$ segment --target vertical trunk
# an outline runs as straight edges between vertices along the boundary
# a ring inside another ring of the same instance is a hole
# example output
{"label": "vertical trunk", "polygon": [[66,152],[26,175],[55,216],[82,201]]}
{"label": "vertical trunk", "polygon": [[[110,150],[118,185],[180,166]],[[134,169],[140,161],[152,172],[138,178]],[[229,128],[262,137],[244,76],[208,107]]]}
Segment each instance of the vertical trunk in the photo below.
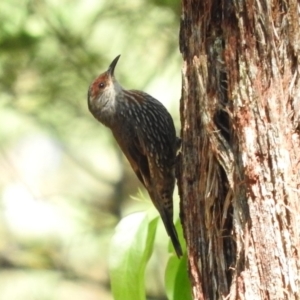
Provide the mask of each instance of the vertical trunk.
{"label": "vertical trunk", "polygon": [[184,59],[181,107],[182,136],[183,144],[180,162],[179,187],[183,226],[188,248],[189,270],[193,288],[194,299],[275,299],[300,299],[299,290],[300,263],[299,258],[300,211],[299,198],[300,171],[299,126],[300,90],[299,58],[300,48],[299,3],[295,0],[183,0],[180,40],[180,49]]}

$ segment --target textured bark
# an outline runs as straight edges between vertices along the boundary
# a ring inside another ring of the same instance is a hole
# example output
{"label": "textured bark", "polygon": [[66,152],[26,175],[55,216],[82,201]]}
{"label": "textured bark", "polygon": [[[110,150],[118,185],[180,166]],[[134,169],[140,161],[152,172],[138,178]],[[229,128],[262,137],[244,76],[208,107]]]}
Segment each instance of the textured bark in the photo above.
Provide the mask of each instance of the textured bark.
{"label": "textured bark", "polygon": [[194,299],[300,299],[299,293],[300,263],[299,257],[300,241],[300,207],[299,203],[300,165],[299,132],[300,87],[299,60],[300,48],[299,3],[295,0],[183,0],[180,39],[180,48],[184,61],[181,107],[182,137],[182,152],[179,162],[179,191],[181,199],[181,214],[188,251],[189,269]]}

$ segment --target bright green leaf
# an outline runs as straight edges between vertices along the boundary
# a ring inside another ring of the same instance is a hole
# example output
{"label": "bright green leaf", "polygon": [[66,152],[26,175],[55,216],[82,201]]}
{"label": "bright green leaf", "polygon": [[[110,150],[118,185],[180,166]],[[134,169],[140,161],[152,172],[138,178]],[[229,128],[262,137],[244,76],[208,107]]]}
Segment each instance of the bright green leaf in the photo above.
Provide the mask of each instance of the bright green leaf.
{"label": "bright green leaf", "polygon": [[165,286],[167,295],[169,300],[192,300],[191,288],[187,270],[187,257],[185,254],[180,260],[175,256],[171,256],[168,262],[165,275]]}
{"label": "bright green leaf", "polygon": [[156,229],[158,220],[157,216],[151,219],[146,213],[134,213],[121,220],[117,227],[111,243],[109,260],[110,274],[113,295],[115,300],[133,300],[145,300],[145,291],[144,278],[146,265],[152,253]]}

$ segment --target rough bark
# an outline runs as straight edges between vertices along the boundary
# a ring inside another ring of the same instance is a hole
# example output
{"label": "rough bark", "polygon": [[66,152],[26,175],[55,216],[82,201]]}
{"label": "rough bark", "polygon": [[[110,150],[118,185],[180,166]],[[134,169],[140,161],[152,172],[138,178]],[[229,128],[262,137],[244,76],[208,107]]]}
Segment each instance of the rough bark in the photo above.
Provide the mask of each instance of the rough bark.
{"label": "rough bark", "polygon": [[179,189],[181,200],[181,214],[188,251],[189,269],[194,299],[300,299],[299,281],[300,271],[299,251],[300,247],[300,207],[299,203],[300,165],[299,132],[300,86],[299,62],[300,46],[299,3],[295,0],[183,0],[180,39],[180,48],[184,62],[181,106],[182,138],[182,152],[180,160]]}

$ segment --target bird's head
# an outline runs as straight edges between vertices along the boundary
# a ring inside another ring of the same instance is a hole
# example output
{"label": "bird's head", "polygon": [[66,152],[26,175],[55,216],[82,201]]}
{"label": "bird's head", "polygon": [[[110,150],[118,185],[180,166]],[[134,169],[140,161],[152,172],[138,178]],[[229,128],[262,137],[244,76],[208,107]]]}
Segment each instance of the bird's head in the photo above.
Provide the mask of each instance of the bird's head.
{"label": "bird's head", "polygon": [[114,71],[117,63],[121,55],[118,55],[111,63],[107,71],[99,75],[92,83],[89,88],[88,93],[88,103],[89,109],[94,116],[99,115],[104,108],[109,108],[114,106],[115,104],[116,97],[122,89],[116,80],[114,76]]}

